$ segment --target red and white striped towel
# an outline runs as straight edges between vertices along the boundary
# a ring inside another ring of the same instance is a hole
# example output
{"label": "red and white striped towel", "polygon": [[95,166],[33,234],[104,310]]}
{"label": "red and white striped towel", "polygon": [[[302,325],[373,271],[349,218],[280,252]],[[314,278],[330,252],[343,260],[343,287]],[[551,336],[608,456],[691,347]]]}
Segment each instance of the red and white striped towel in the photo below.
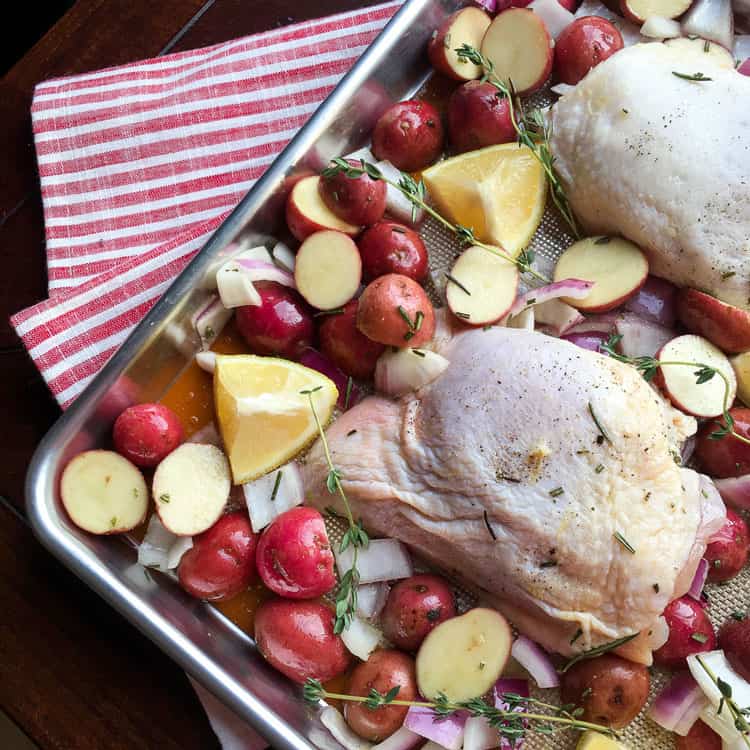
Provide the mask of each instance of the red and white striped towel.
{"label": "red and white striped towel", "polygon": [[44,210],[50,298],[17,314],[10,320],[61,406],[68,407],[156,300],[345,73],[400,6],[398,1],[295,25],[198,50],[166,56],[115,68],[38,84],[31,107]]}

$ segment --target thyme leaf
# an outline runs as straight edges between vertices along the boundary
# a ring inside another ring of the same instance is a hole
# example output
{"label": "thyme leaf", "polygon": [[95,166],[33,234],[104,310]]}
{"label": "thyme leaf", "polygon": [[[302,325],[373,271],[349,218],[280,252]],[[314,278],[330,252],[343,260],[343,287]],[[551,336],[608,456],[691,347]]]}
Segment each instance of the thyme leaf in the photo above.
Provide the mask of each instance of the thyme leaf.
{"label": "thyme leaf", "polygon": [[713,79],[704,75],[703,73],[699,72],[692,74],[687,74],[676,71],[672,71],[672,74],[677,77],[685,80],[697,82],[703,82],[712,81]]}

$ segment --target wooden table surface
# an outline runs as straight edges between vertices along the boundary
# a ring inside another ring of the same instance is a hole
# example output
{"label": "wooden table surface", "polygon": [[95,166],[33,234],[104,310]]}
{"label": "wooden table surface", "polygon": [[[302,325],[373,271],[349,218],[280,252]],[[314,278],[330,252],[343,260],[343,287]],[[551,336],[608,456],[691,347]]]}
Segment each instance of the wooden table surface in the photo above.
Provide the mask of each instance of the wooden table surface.
{"label": "wooden table surface", "polygon": [[0,253],[6,269],[0,276],[0,435],[0,652],[0,707],[39,748],[62,750],[194,750],[214,750],[219,746],[195,696],[180,669],[57,562],[35,540],[24,517],[23,483],[27,466],[37,443],[59,415],[59,410],[8,323],[8,315],[47,296],[42,211],[31,132],[29,110],[34,84],[50,77],[93,70],[170,52],[200,47],[306,19],[372,4],[370,0],[80,0],[0,81],[0,115],[3,156],[0,183]]}

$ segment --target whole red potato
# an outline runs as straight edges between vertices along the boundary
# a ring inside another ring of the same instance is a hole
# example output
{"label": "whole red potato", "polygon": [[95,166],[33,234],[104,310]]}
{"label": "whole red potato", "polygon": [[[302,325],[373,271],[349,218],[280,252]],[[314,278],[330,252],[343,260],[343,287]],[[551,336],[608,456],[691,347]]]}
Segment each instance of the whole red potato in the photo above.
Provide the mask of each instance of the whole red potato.
{"label": "whole red potato", "polygon": [[366,281],[391,273],[400,274],[420,282],[426,277],[428,270],[428,253],[423,241],[415,231],[399,223],[385,220],[377,223],[366,230],[358,240],[358,245],[363,267],[363,275]]}
{"label": "whole red potato", "polygon": [[456,89],[449,99],[447,113],[448,132],[450,141],[457,152],[471,151],[487,146],[515,141],[517,136],[512,120],[510,106],[508,99],[499,95],[498,89],[489,82],[469,81]]}
{"label": "whole red potato", "polygon": [[[367,696],[373,688],[383,695],[395,687],[399,687],[398,700],[414,700],[418,698],[414,660],[402,652],[384,649],[374,651],[367,661],[356,666],[352,673],[348,688],[348,694],[354,696]],[[392,734],[402,726],[408,707],[393,705],[371,709],[363,703],[347,702],[344,707],[345,718],[353,731],[360,736],[372,742],[380,742]]]}
{"label": "whole red potato", "polygon": [[618,29],[608,20],[595,16],[585,16],[575,20],[564,29],[557,38],[555,46],[555,70],[560,81],[574,86],[594,67],[624,47],[623,40]]}
{"label": "whole red potato", "polygon": [[154,467],[184,441],[184,430],[179,418],[169,407],[156,403],[144,403],[131,406],[122,411],[115,421],[113,429],[113,439],[115,450],[137,466],[144,468]]}
{"label": "whole red potato", "polygon": [[236,511],[223,516],[208,530],[194,537],[192,547],[182,556],[177,570],[179,582],[183,589],[197,598],[212,601],[228,599],[244,591],[255,578],[255,554],[258,535],[253,532],[246,511]]}
{"label": "whole red potato", "polygon": [[381,616],[381,625],[386,638],[399,648],[409,651],[415,651],[430,631],[440,623],[455,616],[456,611],[453,593],[445,580],[439,576],[427,574],[419,574],[400,581],[391,589]]}
{"label": "whole red potato", "polygon": [[675,743],[676,750],[721,750],[722,746],[722,741],[720,736],[716,733],[701,720],[697,720],[686,736],[675,735]]}
{"label": "whole red potato", "polygon": [[256,611],[254,625],[257,647],[264,658],[276,669],[295,682],[303,684],[309,677],[324,682],[345,673],[351,661],[351,657],[340,636],[334,633],[334,614],[330,608],[319,602],[272,599],[262,603]]}
{"label": "whole red potato", "polygon": [[438,111],[429,103],[419,100],[411,100],[394,104],[377,120],[372,137],[372,152],[378,160],[387,160],[400,170],[409,172],[421,170],[435,162],[442,152],[444,136],[442,123]]}
{"label": "whole red potato", "polygon": [[738,574],[747,562],[750,543],[750,535],[745,520],[733,510],[727,508],[727,516],[723,527],[714,535],[713,540],[708,544],[704,557],[709,563],[708,581],[719,582],[729,580]]}
{"label": "whole red potato", "polygon": [[385,347],[381,344],[370,339],[358,330],[356,324],[357,311],[359,304],[358,300],[352,300],[343,307],[341,312],[323,316],[319,329],[320,351],[348,376],[364,380],[371,379],[378,359]]}
{"label": "whole red potato", "polygon": [[275,355],[291,359],[297,359],[305,349],[313,344],[315,336],[315,327],[312,313],[308,305],[296,291],[275,282],[259,282],[254,285],[261,298],[261,305],[257,306],[248,305],[236,308],[235,314],[238,330],[254,354]]}
{"label": "whole red potato", "polygon": [[725,653],[732,667],[746,680],[750,680],[750,620],[742,613],[737,613],[719,628],[718,645]]}
{"label": "whole red potato", "polygon": [[290,509],[277,517],[263,532],[257,545],[256,562],[259,574],[264,584],[273,592],[290,599],[307,599],[319,597],[331,590],[336,584],[334,569],[334,558],[322,515],[314,508],[302,506]]}
{"label": "whole red potato", "polygon": [[663,613],[669,629],[669,636],[667,642],[654,652],[654,664],[672,669],[682,666],[688,655],[710,651],[716,649],[716,637],[710,620],[704,608],[696,601],[690,597],[684,596],[671,602],[666,608]]}
{"label": "whole red potato", "polygon": [[[698,432],[695,450],[695,456],[702,470],[711,476],[717,478],[735,477],[750,473],[750,446],[730,434],[724,436],[719,439],[712,439],[710,435],[723,427],[723,422],[718,420],[712,420],[704,423]],[[750,438],[750,408],[740,407],[734,407],[728,411],[734,422],[734,430],[743,437]]]}
{"label": "whole red potato", "polygon": [[[330,175],[324,171],[319,184],[319,191],[325,203],[332,212],[341,219],[351,224],[363,226],[369,226],[380,220],[385,212],[387,186],[382,180],[374,180],[365,173],[355,178],[351,178],[340,172]],[[361,166],[357,161],[349,160],[350,164],[356,167]]]}

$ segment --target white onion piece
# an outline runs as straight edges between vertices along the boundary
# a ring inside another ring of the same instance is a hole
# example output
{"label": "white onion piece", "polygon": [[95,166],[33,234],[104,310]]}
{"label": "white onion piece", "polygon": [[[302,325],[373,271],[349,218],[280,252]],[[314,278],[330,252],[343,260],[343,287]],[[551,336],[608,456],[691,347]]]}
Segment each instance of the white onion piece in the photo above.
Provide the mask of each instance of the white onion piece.
{"label": "white onion piece", "polygon": [[171,570],[177,568],[183,555],[190,549],[193,547],[193,542],[192,537],[177,537],[177,538],[173,545],[169,549],[167,557],[167,567]]}
{"label": "white onion piece", "polygon": [[630,357],[653,356],[669,341],[676,337],[676,332],[640,317],[631,313],[624,313],[617,318],[615,325],[615,332],[622,337],[619,343],[619,347],[623,355]]}
{"label": "white onion piece", "polygon": [[[648,712],[651,719],[668,731],[674,731],[676,726],[682,722],[688,712],[692,715],[694,714],[693,722],[697,719],[703,709],[708,702],[699,685],[688,671],[684,671],[675,675],[655,699]],[[696,711],[694,703],[699,706]]]}
{"label": "white onion piece", "polygon": [[354,616],[351,620],[348,627],[342,631],[341,636],[343,642],[347,649],[355,656],[363,661],[367,661],[370,655],[378,646],[382,639],[382,633],[376,628],[365,620],[360,617]]}
{"label": "white onion piece", "polygon": [[196,348],[195,341],[195,337],[187,332],[183,324],[173,321],[166,324],[164,331],[164,335],[168,342],[179,352],[187,358],[193,358]]}
{"label": "white onion piece", "polygon": [[660,16],[649,16],[640,28],[640,35],[647,37],[657,39],[675,38],[681,36],[681,29],[678,21]]}
{"label": "white onion piece", "polygon": [[575,85],[572,85],[564,83],[559,83],[549,88],[551,92],[560,96],[563,96],[575,90]]}
{"label": "white onion piece", "polygon": [[229,309],[247,305],[260,306],[262,301],[260,296],[249,277],[243,271],[242,267],[233,259],[223,264],[216,275],[217,287],[222,304]]}
{"label": "white onion piece", "polygon": [[250,260],[258,260],[268,262],[273,261],[269,252],[264,246],[256,246],[251,248],[247,248],[246,243],[232,243],[225,248],[212,262],[204,274],[202,286],[207,289],[217,289],[217,275],[222,266],[232,259],[243,258]]}
{"label": "white onion piece", "polygon": [[521,635],[512,643],[511,654],[522,667],[532,676],[538,687],[544,689],[558,687],[560,683],[558,674],[548,655],[534,642],[525,636]]}
{"label": "white onion piece", "polygon": [[404,722],[404,726],[426,739],[434,742],[447,750],[461,750],[465,726],[468,716],[464,711],[442,718],[431,709],[427,707],[417,706],[410,706]]}
{"label": "white onion piece", "polygon": [[[405,197],[401,191],[389,184],[386,184],[386,212],[397,221],[413,226],[418,225],[424,218],[424,210],[418,207],[413,215],[413,205],[409,199]],[[387,161],[382,161],[375,164],[383,176],[394,183],[398,183],[402,178],[402,174],[394,165]],[[414,214],[414,220],[411,219]]]}
{"label": "white onion piece", "polygon": [[222,447],[222,440],[214,422],[212,421],[191,435],[187,440],[187,442],[194,443],[214,445],[218,447]]}
{"label": "white onion piece", "polygon": [[245,275],[249,278],[251,282],[270,281],[278,283],[288,287],[295,288],[295,284],[294,277],[288,272],[282,269],[273,263],[264,261],[240,258],[236,258],[235,261],[240,267]]}
{"label": "white onion piece", "polygon": [[360,585],[357,590],[357,614],[367,619],[374,619],[379,615],[385,605],[390,589],[386,583],[381,582],[376,583]]}
{"label": "white onion piece", "polygon": [[527,8],[534,11],[543,21],[553,39],[556,39],[560,34],[575,18],[573,14],[559,3],[558,0],[533,0]]}
{"label": "white onion piece", "polygon": [[722,499],[729,505],[737,509],[750,509],[750,474],[734,478],[716,479],[712,482],[720,494]]}
{"label": "white onion piece", "polygon": [[[360,576],[360,584],[371,583],[407,578],[413,574],[413,566],[408,551],[402,543],[394,539],[375,539],[370,541],[367,548],[359,548],[358,553],[357,566]],[[349,547],[336,555],[336,561],[339,574],[343,575],[351,568],[353,559],[353,547]]]}
{"label": "white onion piece", "polygon": [[695,0],[681,21],[682,32],[686,35],[695,35],[716,42],[730,51],[734,48],[734,18],[732,10],[731,0]]}
{"label": "white onion piece", "polygon": [[704,695],[699,691],[692,703],[688,706],[679,722],[676,725],[673,731],[678,735],[683,736],[687,736],[693,726],[700,718],[701,713],[707,708],[708,702]]}
{"label": "white onion piece", "polygon": [[251,482],[243,484],[242,488],[253,531],[257,533],[267,526],[277,517],[286,511],[301,504],[304,500],[304,489],[300,470],[296,463],[292,462]]}
{"label": "white onion piece", "polygon": [[195,355],[196,362],[201,369],[208,373],[213,374],[215,369],[216,361],[216,354],[212,351],[201,351]]}
{"label": "white onion piece", "polygon": [[202,348],[206,351],[216,339],[230,319],[233,311],[226,309],[217,295],[211,295],[204,305],[194,314],[191,320],[194,328],[200,337]]}
{"label": "white onion piece", "polygon": [[701,601],[702,597],[702,593],[707,577],[709,570],[709,562],[704,558],[702,558],[697,566],[695,575],[688,591],[688,595],[697,601]]}
{"label": "white onion piece", "polygon": [[378,358],[375,371],[374,380],[376,390],[391,396],[399,396],[418,389],[432,382],[447,369],[450,361],[441,355],[426,349],[414,349],[406,348],[395,351],[387,350]]}
{"label": "white onion piece", "polygon": [[743,34],[739,35],[735,35],[734,41],[733,54],[736,60],[745,60],[750,57],[750,34]]}
{"label": "white onion piece", "polygon": [[344,718],[338,710],[331,706],[328,706],[322,710],[320,717],[320,721],[328,730],[337,742],[338,742],[347,750],[371,750],[372,746],[371,744],[354,733],[349,727]]}
{"label": "white onion piece", "polygon": [[386,739],[372,747],[372,750],[410,750],[423,742],[423,738],[419,735],[402,725],[396,732]]}
{"label": "white onion piece", "polygon": [[635,24],[625,19],[612,11],[598,0],[584,0],[575,13],[575,18],[579,18],[585,16],[598,16],[609,20],[621,33],[625,47],[645,41],[641,36],[639,27]]}
{"label": "white onion piece", "polygon": [[660,615],[647,633],[647,640],[648,648],[653,651],[657,650],[667,642],[670,634],[669,626],[664,616]]}
{"label": "white onion piece", "polygon": [[714,480],[703,474],[699,474],[699,481],[701,521],[700,525],[701,537],[710,543],[716,535],[721,532],[724,527],[726,519],[726,506],[718,488]]}
{"label": "white onion piece", "polygon": [[374,156],[371,151],[370,147],[362,147],[353,152],[348,154],[343,157],[347,160],[353,160],[358,162],[363,159],[368,162],[373,163],[376,161]]}
{"label": "white onion piece", "polygon": [[528,307],[541,304],[562,297],[570,297],[578,299],[585,297],[593,286],[593,282],[577,279],[566,279],[537,288],[531,289],[518,296],[509,312],[511,316],[516,315]]}
{"label": "white onion piece", "polygon": [[531,306],[514,315],[507,320],[506,327],[533,331],[535,328],[535,318],[534,307]]}
{"label": "white onion piece", "polygon": [[273,261],[276,265],[290,273],[293,273],[296,265],[296,255],[284,242],[277,242],[270,252]]}
{"label": "white onion piece", "polygon": [[145,567],[152,567],[162,571],[166,571],[176,568],[183,554],[193,546],[191,537],[178,537],[165,528],[155,512],[150,518],[146,534],[138,547],[138,563]]}
{"label": "white onion piece", "polygon": [[584,321],[584,316],[577,310],[571,306],[556,299],[551,300],[535,305],[535,318],[537,323],[549,326],[555,335],[559,336],[570,332]]}
{"label": "white onion piece", "polygon": [[489,722],[485,717],[473,716],[467,719],[464,729],[463,750],[489,750],[500,746],[500,738],[498,730],[490,726]]}

